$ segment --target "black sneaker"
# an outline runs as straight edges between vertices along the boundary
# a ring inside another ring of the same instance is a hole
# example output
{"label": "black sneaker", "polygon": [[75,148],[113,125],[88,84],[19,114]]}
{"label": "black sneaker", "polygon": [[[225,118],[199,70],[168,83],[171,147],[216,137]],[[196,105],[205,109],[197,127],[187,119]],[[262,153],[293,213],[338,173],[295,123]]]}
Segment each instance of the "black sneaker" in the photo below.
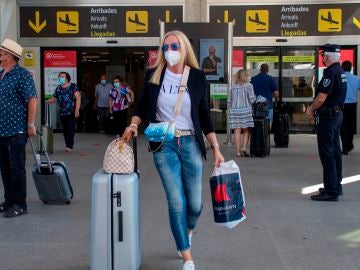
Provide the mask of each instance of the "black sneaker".
{"label": "black sneaker", "polygon": [[11,204],[10,206],[7,202],[4,202],[0,204],[0,213],[3,213],[7,211],[11,208]]}
{"label": "black sneaker", "polygon": [[7,211],[3,214],[4,218],[10,218],[20,216],[26,214],[27,214],[27,209],[19,207],[20,206],[15,205],[12,207]]}
{"label": "black sneaker", "polygon": [[[325,188],[319,188],[318,192],[319,190],[319,193],[324,193],[325,192]],[[340,190],[338,195],[341,196],[343,195],[343,191],[341,190]]]}
{"label": "black sneaker", "polygon": [[320,193],[316,195],[312,195],[311,198],[312,200],[319,201],[333,201],[335,202],[339,200],[338,196],[334,195],[331,195],[325,192],[321,193]]}

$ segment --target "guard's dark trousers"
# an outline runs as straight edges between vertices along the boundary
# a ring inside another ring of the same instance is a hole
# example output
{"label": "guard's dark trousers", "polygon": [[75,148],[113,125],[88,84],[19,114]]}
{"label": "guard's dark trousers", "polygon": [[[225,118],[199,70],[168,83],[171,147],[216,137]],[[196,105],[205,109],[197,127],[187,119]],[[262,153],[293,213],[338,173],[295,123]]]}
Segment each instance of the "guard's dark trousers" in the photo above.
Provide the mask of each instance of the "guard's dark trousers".
{"label": "guard's dark trousers", "polygon": [[324,117],[320,118],[316,126],[317,139],[318,145],[318,149],[320,158],[323,168],[323,181],[325,190],[328,194],[336,196],[339,194],[339,189],[341,188],[342,174],[342,157],[340,145],[340,129],[343,118],[343,113],[340,109],[336,114],[332,116]]}

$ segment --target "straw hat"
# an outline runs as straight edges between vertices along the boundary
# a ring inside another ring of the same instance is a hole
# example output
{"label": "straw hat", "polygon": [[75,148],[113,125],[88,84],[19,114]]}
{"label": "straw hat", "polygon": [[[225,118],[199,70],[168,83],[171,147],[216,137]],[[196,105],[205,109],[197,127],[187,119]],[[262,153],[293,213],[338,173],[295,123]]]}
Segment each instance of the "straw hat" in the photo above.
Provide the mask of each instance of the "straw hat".
{"label": "straw hat", "polygon": [[10,39],[5,39],[2,44],[1,43],[0,49],[5,51],[11,54],[20,59],[22,58],[21,56],[23,51],[23,47],[21,46],[16,42]]}

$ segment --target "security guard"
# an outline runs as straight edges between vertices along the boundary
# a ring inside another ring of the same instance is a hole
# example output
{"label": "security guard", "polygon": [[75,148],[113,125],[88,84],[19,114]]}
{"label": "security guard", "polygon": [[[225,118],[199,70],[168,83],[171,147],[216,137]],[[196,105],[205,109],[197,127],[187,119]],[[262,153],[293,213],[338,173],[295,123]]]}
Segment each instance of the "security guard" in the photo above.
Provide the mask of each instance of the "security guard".
{"label": "security guard", "polygon": [[322,201],[338,201],[338,196],[343,194],[341,185],[342,177],[342,158],[340,144],[340,129],[343,118],[343,114],[342,109],[346,94],[347,83],[346,76],[339,63],[340,55],[340,46],[333,44],[326,44],[320,48],[323,64],[327,67],[324,71],[323,76],[316,90],[316,95],[314,101],[308,108],[306,112],[309,118],[315,118],[315,127],[317,135],[318,150],[323,169],[323,178],[324,188],[319,189],[319,194],[311,196],[311,200]]}

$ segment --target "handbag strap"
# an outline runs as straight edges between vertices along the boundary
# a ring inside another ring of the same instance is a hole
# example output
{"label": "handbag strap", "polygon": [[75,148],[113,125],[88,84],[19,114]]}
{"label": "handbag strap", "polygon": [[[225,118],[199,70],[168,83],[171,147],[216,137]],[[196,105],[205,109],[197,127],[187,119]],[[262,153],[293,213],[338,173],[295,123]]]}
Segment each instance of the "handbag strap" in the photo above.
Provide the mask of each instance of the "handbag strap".
{"label": "handbag strap", "polygon": [[178,114],[179,115],[182,105],[184,98],[185,93],[188,79],[190,68],[189,66],[185,65],[183,73],[181,80],[179,91],[179,94],[177,98],[176,104],[174,110],[174,120]]}

